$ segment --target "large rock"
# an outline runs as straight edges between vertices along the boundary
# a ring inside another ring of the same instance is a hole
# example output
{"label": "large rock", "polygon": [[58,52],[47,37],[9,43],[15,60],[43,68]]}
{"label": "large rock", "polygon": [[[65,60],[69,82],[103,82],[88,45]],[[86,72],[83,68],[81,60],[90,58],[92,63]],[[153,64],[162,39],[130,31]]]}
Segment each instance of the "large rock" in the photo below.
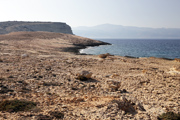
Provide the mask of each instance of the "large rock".
{"label": "large rock", "polygon": [[78,79],[82,81],[85,81],[91,78],[92,74],[91,72],[87,71],[82,71],[76,74],[77,78]]}
{"label": "large rock", "polygon": [[53,32],[60,33],[73,34],[70,26],[65,23],[59,22],[31,22],[15,21],[9,21],[7,22],[0,22],[0,34],[5,34],[13,32],[26,31],[42,31]]}

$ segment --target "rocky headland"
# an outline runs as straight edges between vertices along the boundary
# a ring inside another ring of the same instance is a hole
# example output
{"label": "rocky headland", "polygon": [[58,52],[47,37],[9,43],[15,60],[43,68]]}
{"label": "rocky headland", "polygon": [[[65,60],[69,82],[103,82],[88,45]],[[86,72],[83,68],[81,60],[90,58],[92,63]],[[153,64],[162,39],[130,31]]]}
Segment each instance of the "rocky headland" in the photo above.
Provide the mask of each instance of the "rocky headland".
{"label": "rocky headland", "polygon": [[0,22],[0,34],[5,34],[13,32],[26,31],[40,31],[53,32],[60,33],[73,34],[73,33],[70,26],[65,23],[59,22],[33,22],[17,21],[9,21],[5,22]]}
{"label": "rocky headland", "polygon": [[180,65],[179,59],[174,60],[170,60],[151,57],[149,58],[133,58],[118,56],[114,56],[109,54],[99,55],[83,55],[77,54],[79,49],[88,46],[107,44],[102,42],[69,34],[45,32],[15,32],[4,35],[0,35],[0,115],[0,119],[17,120],[54,120],[58,119],[71,120],[123,120],[151,120],[162,119],[163,113],[168,113],[172,116],[173,115],[178,119],[178,114],[180,111]]}

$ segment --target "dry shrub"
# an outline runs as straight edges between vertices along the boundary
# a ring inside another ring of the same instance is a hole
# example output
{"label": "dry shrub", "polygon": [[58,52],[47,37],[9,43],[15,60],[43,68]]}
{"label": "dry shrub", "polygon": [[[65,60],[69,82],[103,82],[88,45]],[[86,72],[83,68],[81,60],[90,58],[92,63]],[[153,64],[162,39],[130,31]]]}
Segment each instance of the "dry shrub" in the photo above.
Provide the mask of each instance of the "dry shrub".
{"label": "dry shrub", "polygon": [[20,100],[14,99],[16,100],[9,100],[1,101],[0,104],[0,111],[13,112],[24,111],[28,111],[35,107],[36,107],[36,103],[30,101]]}
{"label": "dry shrub", "polygon": [[80,75],[79,76],[78,75],[76,79],[80,80],[81,81],[87,81],[89,79],[85,77],[86,76]]}
{"label": "dry shrub", "polygon": [[105,58],[109,56],[113,56],[111,54],[107,53],[105,54],[101,54],[100,53],[99,58]]}
{"label": "dry shrub", "polygon": [[157,119],[160,120],[180,120],[180,114],[177,114],[173,112],[166,112],[168,113],[163,113],[163,114],[158,116]]}
{"label": "dry shrub", "polygon": [[[0,82],[0,94],[8,93],[9,92],[13,92],[13,90],[9,89],[5,86],[3,86]],[[0,79],[1,79],[1,78],[0,77]]]}
{"label": "dry shrub", "polygon": [[54,117],[59,119],[63,119],[64,118],[64,114],[62,112],[56,111],[50,111],[49,114]]}
{"label": "dry shrub", "polygon": [[7,80],[5,78],[1,77],[0,76],[0,81],[2,81]]}
{"label": "dry shrub", "polygon": [[43,82],[43,86],[59,86],[59,83],[53,82]]}
{"label": "dry shrub", "polygon": [[52,117],[45,115],[40,114],[37,116],[37,120],[52,120]]}
{"label": "dry shrub", "polygon": [[4,62],[3,61],[0,57],[0,62]]}
{"label": "dry shrub", "polygon": [[132,114],[136,112],[135,108],[134,107],[135,104],[125,98],[124,99],[119,101],[120,100],[112,100],[109,105],[116,103],[114,104],[118,104],[118,108],[121,110],[125,111],[127,113],[131,113]]}

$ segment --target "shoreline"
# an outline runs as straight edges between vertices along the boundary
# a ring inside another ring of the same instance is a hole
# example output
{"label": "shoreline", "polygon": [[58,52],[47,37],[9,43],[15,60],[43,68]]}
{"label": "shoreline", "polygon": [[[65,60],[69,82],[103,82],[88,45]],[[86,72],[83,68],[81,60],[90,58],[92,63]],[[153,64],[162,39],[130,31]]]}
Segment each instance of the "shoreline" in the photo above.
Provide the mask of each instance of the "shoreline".
{"label": "shoreline", "polygon": [[[81,51],[85,50],[85,49],[93,48],[94,47],[104,46],[104,45],[112,45],[111,43],[107,43],[107,44],[101,44],[101,45],[97,45],[97,46],[87,46],[85,48],[79,49],[80,55],[81,53],[83,54],[86,54],[86,53],[83,53]],[[95,55],[95,54],[89,54],[89,55]],[[106,42],[105,42],[106,43]],[[88,54],[87,54],[88,55]]]}
{"label": "shoreline", "polygon": [[[147,57],[137,57],[125,55],[126,56],[117,55],[111,54],[111,55],[123,57],[132,58],[137,58],[135,59],[142,58],[151,58],[152,57],[160,59],[171,60],[180,59],[180,58],[176,58],[172,59],[174,58],[160,57],[151,56]],[[78,49],[80,51],[77,53],[81,54],[86,55],[98,55],[96,54],[88,54],[84,52],[80,52],[84,50],[84,49],[93,48],[93,46],[88,47],[84,48],[80,49],[82,48]],[[102,54],[106,54],[108,53],[104,53]],[[101,45],[100,44],[100,46],[101,46]]]}
{"label": "shoreline", "polygon": [[[74,47],[64,48],[62,48],[62,51],[67,52],[71,52],[77,54],[81,54],[80,50],[85,49],[89,47],[94,47],[104,45],[112,45],[109,43],[100,41],[103,43],[94,43],[86,45],[82,44],[77,44],[79,45],[74,44]],[[83,54],[83,53],[82,52],[82,54]]]}
{"label": "shoreline", "polygon": [[[138,58],[144,58],[155,57],[156,58],[169,60],[180,59],[180,56],[179,58],[175,57],[168,57],[164,56],[166,57],[156,56],[140,56],[126,55],[122,55],[114,54],[110,52],[106,52],[108,51],[105,52],[100,54],[104,54],[108,53],[113,55],[125,57]],[[95,55],[99,55],[95,52],[93,53],[89,53],[90,50],[88,51],[87,52],[86,50],[91,49],[93,49],[93,46],[89,46],[91,47],[88,47],[80,49],[80,51],[79,52],[83,54]],[[98,50],[92,50],[93,51],[97,51],[100,52]],[[109,45],[114,45],[110,43]],[[100,45],[96,47],[102,46]],[[83,51],[85,50],[86,51],[86,52]],[[106,47],[105,45],[104,47]]]}

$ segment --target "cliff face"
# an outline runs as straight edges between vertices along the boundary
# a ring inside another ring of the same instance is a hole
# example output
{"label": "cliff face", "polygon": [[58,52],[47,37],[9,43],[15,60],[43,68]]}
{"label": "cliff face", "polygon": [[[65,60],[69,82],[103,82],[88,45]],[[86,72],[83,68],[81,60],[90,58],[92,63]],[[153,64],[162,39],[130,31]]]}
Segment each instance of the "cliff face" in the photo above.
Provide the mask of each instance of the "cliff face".
{"label": "cliff face", "polygon": [[30,22],[14,21],[9,21],[7,22],[0,22],[0,34],[6,34],[11,32],[26,31],[42,31],[53,32],[60,33],[73,34],[70,26],[65,23],[59,22]]}

